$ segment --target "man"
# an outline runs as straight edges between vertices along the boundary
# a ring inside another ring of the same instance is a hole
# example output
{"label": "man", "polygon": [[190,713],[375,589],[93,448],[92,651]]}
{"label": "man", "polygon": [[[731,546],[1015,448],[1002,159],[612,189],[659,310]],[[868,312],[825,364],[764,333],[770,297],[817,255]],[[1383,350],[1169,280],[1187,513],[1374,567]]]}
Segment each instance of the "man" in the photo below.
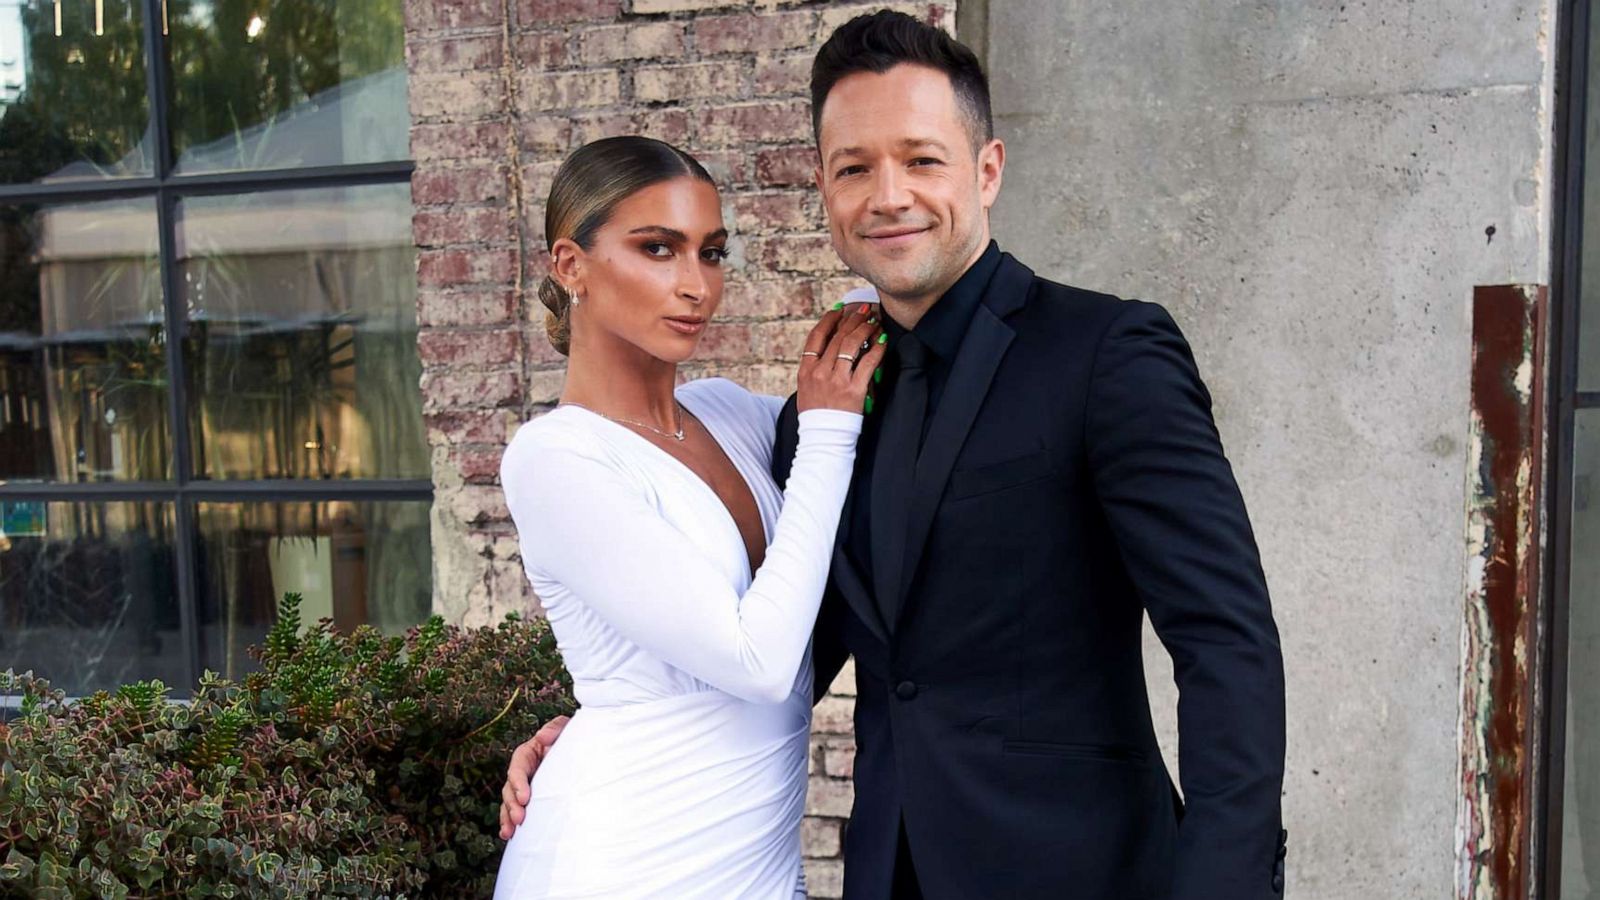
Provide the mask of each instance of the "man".
{"label": "man", "polygon": [[[992,244],[987,213],[1000,191],[1006,150],[993,136],[987,81],[972,51],[935,29],[900,13],[880,12],[843,24],[819,51],[811,75],[818,181],[839,257],[878,290],[891,343],[874,414],[869,415],[813,647],[819,695],[851,653],[857,661],[855,803],[845,840],[845,896],[851,900],[1068,897],[1095,900],[1261,900],[1283,893],[1285,845],[1280,803],[1285,731],[1281,656],[1257,549],[1191,353],[1165,310],[1045,281]],[[1151,722],[1141,660],[1141,619],[1146,612],[1174,662],[1179,694],[1181,800],[1164,767]],[[544,736],[519,749],[506,790],[507,813],[520,820],[520,797]],[[773,467],[782,482],[795,445],[793,402],[780,420]]]}

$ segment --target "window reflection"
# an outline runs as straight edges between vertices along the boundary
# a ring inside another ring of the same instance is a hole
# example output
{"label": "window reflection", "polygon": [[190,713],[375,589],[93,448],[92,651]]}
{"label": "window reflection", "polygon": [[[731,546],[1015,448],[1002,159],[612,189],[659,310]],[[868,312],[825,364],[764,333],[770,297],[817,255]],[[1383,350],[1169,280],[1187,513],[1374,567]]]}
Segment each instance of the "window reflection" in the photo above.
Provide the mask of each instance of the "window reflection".
{"label": "window reflection", "polygon": [[141,0],[97,0],[77,3],[48,0],[15,0],[0,5],[0,184],[77,180],[151,174],[152,167]]}
{"label": "window reflection", "polygon": [[1566,748],[1561,897],[1587,897],[1600,890],[1600,692],[1595,689],[1600,683],[1600,554],[1582,549],[1600,547],[1600,410],[1577,410],[1575,421],[1571,544],[1569,593],[1567,698],[1568,718]]}
{"label": "window reflection", "polygon": [[93,481],[171,478],[166,365],[154,202],[146,199],[40,207],[0,207],[0,478],[16,481]]}
{"label": "window reflection", "polygon": [[197,506],[201,581],[200,627],[203,665],[233,678],[254,668],[245,648],[261,644],[276,615],[277,604],[286,591],[302,594],[301,616],[307,624],[325,617],[346,632],[365,622],[395,634],[427,617],[431,601],[431,553],[427,502],[334,502],[312,503],[205,503]]}
{"label": "window reflection", "polygon": [[172,136],[178,172],[300,167],[403,159],[407,156],[408,117],[403,49],[403,6],[394,0],[220,0],[214,2],[168,0],[170,30],[168,44],[172,76]]}
{"label": "window reflection", "polygon": [[190,323],[185,347],[190,375],[197,475],[215,479],[427,477],[429,470],[420,404],[409,188],[402,184],[189,199],[181,207],[178,245],[185,303]]}
{"label": "window reflection", "polygon": [[183,647],[174,576],[172,506],[165,503],[87,503],[0,501],[0,669],[32,670],[72,695],[82,695],[139,679],[158,678],[183,690],[188,689],[188,657]]}

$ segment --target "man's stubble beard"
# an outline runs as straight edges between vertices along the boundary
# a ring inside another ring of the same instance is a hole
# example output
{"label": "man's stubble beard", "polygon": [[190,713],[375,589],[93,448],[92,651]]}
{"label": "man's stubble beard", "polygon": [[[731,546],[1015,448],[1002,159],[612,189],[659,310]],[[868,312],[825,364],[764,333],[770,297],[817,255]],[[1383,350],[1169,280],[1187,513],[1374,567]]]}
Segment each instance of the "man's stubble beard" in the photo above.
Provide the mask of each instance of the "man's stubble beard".
{"label": "man's stubble beard", "polygon": [[[917,263],[912,272],[895,272],[887,265],[881,270],[874,264],[853,262],[840,252],[836,242],[834,249],[849,270],[872,285],[880,295],[902,300],[924,299],[931,303],[959,279],[969,265],[981,240],[981,229],[974,227],[965,234],[960,247],[936,248]],[[871,256],[863,252],[864,257],[870,261]]]}

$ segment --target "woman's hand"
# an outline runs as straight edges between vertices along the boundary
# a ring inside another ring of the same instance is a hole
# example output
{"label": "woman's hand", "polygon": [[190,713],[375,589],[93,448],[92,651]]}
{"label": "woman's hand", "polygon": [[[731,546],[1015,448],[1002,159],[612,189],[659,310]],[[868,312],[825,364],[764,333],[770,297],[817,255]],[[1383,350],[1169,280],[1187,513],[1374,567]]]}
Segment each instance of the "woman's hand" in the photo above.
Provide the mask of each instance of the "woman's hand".
{"label": "woman's hand", "polygon": [[842,309],[830,310],[813,329],[806,340],[798,373],[797,408],[800,412],[821,408],[863,413],[868,392],[873,383],[873,374],[883,359],[885,348],[876,304],[854,303]]}

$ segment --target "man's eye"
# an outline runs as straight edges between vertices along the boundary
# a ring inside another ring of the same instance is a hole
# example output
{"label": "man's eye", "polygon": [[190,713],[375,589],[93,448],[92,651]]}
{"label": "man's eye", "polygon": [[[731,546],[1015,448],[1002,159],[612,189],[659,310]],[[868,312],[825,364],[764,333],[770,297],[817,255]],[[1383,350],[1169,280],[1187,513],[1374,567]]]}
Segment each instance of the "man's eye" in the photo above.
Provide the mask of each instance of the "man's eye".
{"label": "man's eye", "polygon": [[671,249],[667,244],[659,242],[653,242],[644,245],[644,251],[651,256],[659,258],[665,258],[671,256]]}
{"label": "man's eye", "polygon": [[860,166],[847,166],[838,170],[836,177],[842,178],[858,174],[864,171],[864,167]]}
{"label": "man's eye", "polygon": [[912,162],[913,165],[921,166],[934,165],[942,165],[942,159],[924,157],[915,159]]}

